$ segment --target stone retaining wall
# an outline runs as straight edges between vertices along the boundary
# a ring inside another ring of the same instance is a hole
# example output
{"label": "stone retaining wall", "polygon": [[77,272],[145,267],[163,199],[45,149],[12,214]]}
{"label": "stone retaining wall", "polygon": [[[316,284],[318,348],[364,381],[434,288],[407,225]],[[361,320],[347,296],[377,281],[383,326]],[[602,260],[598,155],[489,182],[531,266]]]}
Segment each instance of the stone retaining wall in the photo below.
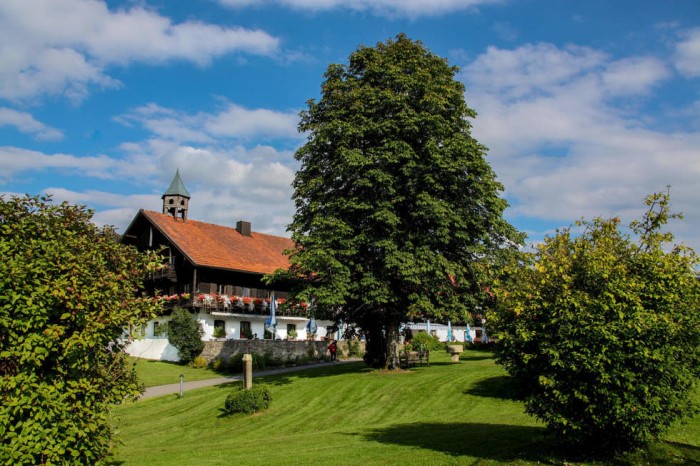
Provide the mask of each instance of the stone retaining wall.
{"label": "stone retaining wall", "polygon": [[[324,341],[251,340],[214,340],[205,342],[205,346],[201,356],[210,361],[216,359],[228,360],[232,355],[247,353],[256,353],[260,354],[271,353],[273,357],[289,360],[306,357],[319,360],[330,355],[327,347],[330,342]],[[346,341],[339,341],[337,355],[340,359],[348,356],[348,346]],[[365,351],[365,342],[359,342],[361,354]]]}

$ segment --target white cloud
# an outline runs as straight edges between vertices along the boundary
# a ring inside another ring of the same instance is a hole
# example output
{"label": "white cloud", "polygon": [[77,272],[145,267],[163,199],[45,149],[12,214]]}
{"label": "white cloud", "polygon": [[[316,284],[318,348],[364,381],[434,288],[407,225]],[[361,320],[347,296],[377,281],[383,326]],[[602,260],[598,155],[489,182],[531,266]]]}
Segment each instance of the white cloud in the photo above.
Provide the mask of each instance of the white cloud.
{"label": "white cloud", "polygon": [[682,73],[690,77],[696,77],[700,76],[700,28],[696,28],[688,31],[684,35],[684,40],[678,43],[675,52],[675,65]]}
{"label": "white cloud", "polygon": [[[148,171],[156,173],[149,183],[158,192],[165,190],[177,167],[191,195],[190,214],[193,219],[234,226],[237,220],[245,219],[253,222],[256,231],[283,234],[294,210],[291,196],[295,167],[288,165],[293,158],[291,152],[281,152],[269,146],[258,146],[248,149],[240,145],[225,149],[206,146],[183,145],[176,142],[159,139],[152,139],[142,143],[125,145],[123,149],[129,152],[129,157],[142,159],[141,165],[146,166]],[[159,194],[154,197],[160,199]]]}
{"label": "white cloud", "polygon": [[378,16],[405,17],[414,18],[424,16],[436,16],[458,11],[470,9],[483,5],[501,3],[505,0],[273,0],[218,0],[221,5],[236,8],[275,3],[292,8],[313,11],[323,11],[340,8],[356,11],[367,11]]}
{"label": "white cloud", "polygon": [[128,125],[135,123],[141,124],[159,138],[183,142],[205,143],[223,139],[249,140],[258,137],[298,140],[304,137],[297,132],[299,118],[297,112],[282,112],[266,109],[248,109],[232,103],[227,103],[224,109],[217,113],[202,112],[195,114],[159,106],[153,103],[134,109],[130,112],[117,118],[119,122]]}
{"label": "white cloud", "polygon": [[119,162],[106,156],[79,157],[67,154],[45,154],[41,152],[6,146],[0,148],[0,182],[3,178],[10,179],[16,175],[27,171],[56,170],[68,173],[78,173],[82,175],[100,178],[110,178],[114,176],[113,172]]}
{"label": "white cloud", "polygon": [[19,111],[5,107],[0,107],[0,127],[5,126],[13,126],[23,133],[32,134],[36,139],[48,141],[54,141],[63,139],[63,133],[56,129],[46,125],[36,120],[28,113]]}
{"label": "white cloud", "polygon": [[[490,148],[489,160],[505,186],[512,205],[509,214],[548,223],[560,221],[565,225],[581,217],[620,216],[627,220],[640,215],[644,196],[672,185],[672,207],[687,214],[684,222],[696,232],[700,230],[700,209],[697,205],[697,194],[700,190],[700,160],[697,149],[700,145],[700,131],[659,132],[653,120],[642,120],[637,113],[639,102],[670,74],[660,61],[647,57],[632,57],[616,60],[594,49],[575,47],[558,47],[548,44],[530,44],[511,50],[490,48],[466,67],[460,75],[467,85],[467,102],[480,114],[473,124],[475,137]],[[697,233],[682,236],[695,247],[700,249],[700,237]]]}
{"label": "white cloud", "polygon": [[195,21],[189,21],[177,24],[156,12],[139,6],[113,11],[102,1],[86,0],[6,0],[0,4],[0,98],[13,100],[33,98],[44,94],[55,95],[61,94],[78,101],[86,96],[92,86],[105,87],[119,86],[118,82],[106,74],[106,67],[116,64],[124,65],[137,61],[153,64],[176,60],[186,60],[203,66],[215,58],[231,52],[271,55],[277,51],[279,40],[263,31],[240,28],[227,28]]}
{"label": "white cloud", "polygon": [[85,204],[96,211],[94,221],[99,224],[115,225],[122,232],[139,208],[160,210],[161,194],[167,187],[178,167],[192,196],[190,212],[193,219],[234,226],[237,220],[245,219],[253,222],[256,231],[278,234],[284,234],[293,212],[292,191],[291,185],[295,170],[292,153],[267,146],[219,148],[204,145],[196,146],[155,138],[144,142],[122,144],[122,158],[94,157],[78,157],[67,154],[48,154],[11,147],[0,147],[0,182],[23,174],[52,170],[57,180],[62,176],[78,176],[120,181],[145,187],[144,192],[127,195],[94,190],[74,191],[57,186],[45,188],[43,192],[51,193],[55,200]]}
{"label": "white cloud", "polygon": [[648,92],[652,86],[669,77],[670,74],[663,63],[658,59],[650,57],[635,57],[611,62],[601,77],[602,82],[607,91],[614,95],[637,94],[642,94]]}
{"label": "white cloud", "polygon": [[300,138],[297,127],[299,121],[298,112],[281,112],[265,109],[256,109],[250,110],[231,103],[226,110],[207,119],[205,126],[208,132],[214,135],[232,137],[246,137],[261,136],[291,138]]}

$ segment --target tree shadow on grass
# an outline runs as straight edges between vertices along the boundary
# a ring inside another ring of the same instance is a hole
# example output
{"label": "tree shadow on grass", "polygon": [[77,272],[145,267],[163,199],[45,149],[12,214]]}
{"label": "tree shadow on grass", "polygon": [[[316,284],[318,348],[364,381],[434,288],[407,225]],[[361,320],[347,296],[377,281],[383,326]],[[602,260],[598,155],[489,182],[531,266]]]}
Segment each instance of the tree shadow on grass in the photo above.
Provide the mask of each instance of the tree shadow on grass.
{"label": "tree shadow on grass", "polygon": [[462,393],[481,397],[494,398],[503,400],[518,401],[522,401],[523,397],[521,391],[516,382],[512,377],[506,376],[496,376],[477,381]]}
{"label": "tree shadow on grass", "polygon": [[457,457],[461,456],[505,462],[514,462],[525,461],[551,464],[591,463],[605,465],[626,465],[651,464],[659,466],[668,466],[681,464],[700,465],[700,448],[695,446],[664,441],[654,442],[644,449],[616,455],[608,451],[597,451],[574,446],[559,441],[543,427],[477,423],[411,423],[370,430],[362,435],[368,440],[386,444],[391,444],[430,450]]}
{"label": "tree shadow on grass", "polygon": [[549,458],[555,453],[552,446],[552,438],[543,427],[522,426],[476,423],[412,423],[371,430],[364,435],[368,440],[383,443],[423,448],[454,456],[464,456],[503,461],[514,461],[519,460],[549,462]]}

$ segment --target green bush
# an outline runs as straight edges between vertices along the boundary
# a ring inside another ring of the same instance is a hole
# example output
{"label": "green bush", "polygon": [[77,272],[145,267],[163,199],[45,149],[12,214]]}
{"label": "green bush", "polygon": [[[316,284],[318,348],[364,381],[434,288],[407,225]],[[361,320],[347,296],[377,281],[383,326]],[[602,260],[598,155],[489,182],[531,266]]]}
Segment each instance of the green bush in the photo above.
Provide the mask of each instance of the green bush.
{"label": "green bush", "polygon": [[410,346],[412,351],[419,351],[422,349],[430,351],[439,350],[443,349],[444,345],[440,341],[438,337],[429,334],[425,332],[418,332],[413,335]]}
{"label": "green bush", "polygon": [[348,357],[361,357],[364,355],[361,351],[360,342],[356,339],[351,339],[347,341],[348,349]]}
{"label": "green bush", "polygon": [[224,328],[222,327],[215,327],[213,333],[213,337],[216,338],[225,338],[226,336],[226,332]]}
{"label": "green bush", "polygon": [[196,368],[202,368],[207,367],[207,361],[204,357],[200,356],[196,356],[190,364],[191,367]]}
{"label": "green bush", "polygon": [[120,243],[113,229],[97,227],[92,221],[92,212],[81,206],[51,203],[50,198],[0,196],[0,464],[96,464],[104,461],[114,444],[114,423],[110,413],[112,406],[136,399],[144,389],[123,350],[133,335],[124,335],[124,328],[140,328],[160,310],[159,301],[135,296],[140,291],[146,274],[160,269],[161,258],[152,253],[143,254]]}
{"label": "green bush", "polygon": [[219,371],[225,368],[224,363],[222,359],[220,358],[215,358],[209,362],[209,368],[215,371]]}
{"label": "green bush", "polygon": [[668,246],[673,237],[658,230],[670,218],[667,195],[657,194],[647,198],[648,211],[642,221],[632,222],[629,233],[621,231],[618,219],[579,222],[584,231],[575,237],[569,229],[559,232],[521,260],[507,268],[496,289],[500,307],[488,317],[496,331],[498,360],[519,383],[526,395],[526,411],[546,423],[551,430],[568,440],[611,450],[626,450],[657,437],[675,421],[691,416],[697,411],[691,399],[700,375],[700,282],[694,273],[699,262],[694,252],[682,246]]}
{"label": "green bush", "polygon": [[227,414],[241,413],[250,414],[264,410],[270,406],[272,399],[270,389],[265,385],[255,385],[249,390],[244,389],[240,386],[236,387],[233,392],[228,395],[225,402],[224,411]]}
{"label": "green bush", "polygon": [[204,333],[199,323],[194,315],[187,310],[177,306],[173,311],[172,318],[168,326],[168,341],[178,349],[178,356],[183,363],[190,363],[201,353],[204,348],[204,344],[202,337]]}

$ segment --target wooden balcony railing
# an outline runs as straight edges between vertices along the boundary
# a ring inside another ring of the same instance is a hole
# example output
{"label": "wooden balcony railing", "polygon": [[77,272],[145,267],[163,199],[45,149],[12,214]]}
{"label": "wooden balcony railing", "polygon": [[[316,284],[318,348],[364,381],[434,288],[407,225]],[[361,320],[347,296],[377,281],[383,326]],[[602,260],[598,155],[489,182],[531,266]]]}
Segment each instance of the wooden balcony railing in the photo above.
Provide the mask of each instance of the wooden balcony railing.
{"label": "wooden balcony railing", "polygon": [[[258,301],[247,303],[240,300],[234,302],[230,300],[224,300],[216,298],[209,298],[198,296],[194,298],[186,298],[179,296],[165,296],[162,301],[163,308],[167,310],[177,307],[192,308],[209,313],[213,312],[235,314],[260,315],[269,315],[269,304],[264,301]],[[285,303],[277,305],[276,316],[301,317],[308,317],[307,307],[302,305],[291,305]]]}

